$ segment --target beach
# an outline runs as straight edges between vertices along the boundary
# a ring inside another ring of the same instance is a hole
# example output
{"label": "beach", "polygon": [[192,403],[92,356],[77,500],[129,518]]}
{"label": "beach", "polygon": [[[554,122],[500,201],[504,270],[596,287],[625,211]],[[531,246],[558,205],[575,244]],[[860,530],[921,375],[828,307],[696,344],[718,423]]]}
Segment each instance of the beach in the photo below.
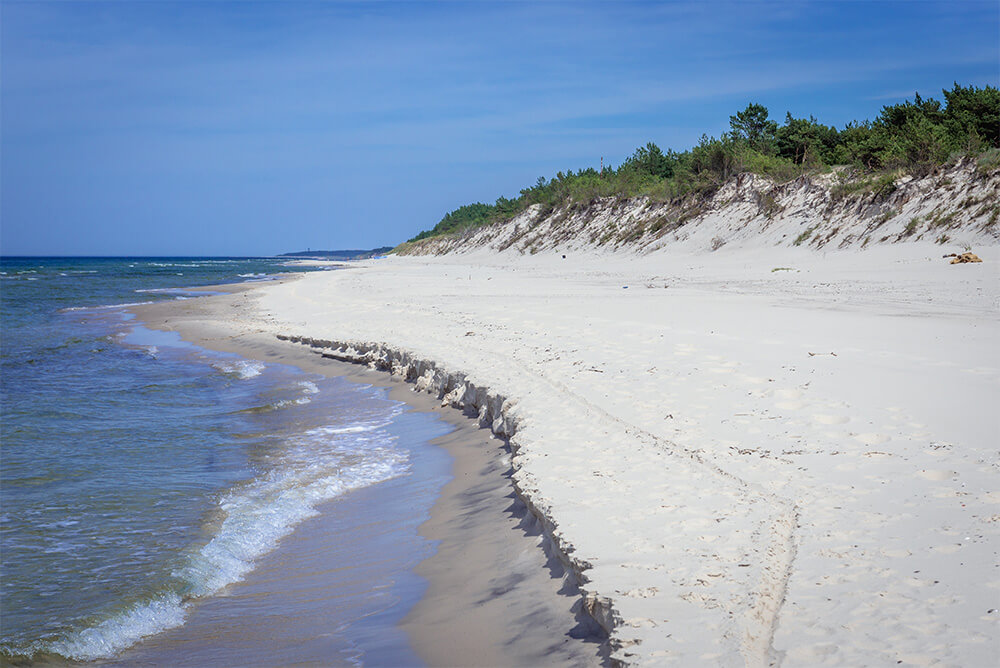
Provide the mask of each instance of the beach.
{"label": "beach", "polygon": [[[808,665],[987,665],[998,650],[997,415],[1000,392],[997,248],[977,249],[983,264],[950,266],[937,245],[914,243],[822,254],[798,249],[723,249],[714,253],[522,255],[486,252],[439,257],[374,260],[163,308],[198,308],[198,313],[162,312],[148,324],[194,336],[201,345],[300,364],[302,359],[355,362],[367,379],[409,381],[408,398],[452,406],[501,437],[483,446],[484,461],[510,462],[512,484],[539,529],[528,531],[544,564],[544,546],[581,587],[562,607],[586,610],[610,635],[611,661],[629,664]],[[417,649],[431,663],[445,663],[420,648],[459,636],[424,605],[451,611],[451,620],[469,616],[451,588],[435,589],[440,576],[463,564],[483,581],[511,573],[510,560],[471,565],[467,552],[442,549],[421,568],[430,589],[407,623]],[[433,532],[461,512],[439,503],[427,530]],[[576,619],[568,613],[556,637],[563,639]],[[514,605],[500,615],[525,612]]]}
{"label": "beach", "polygon": [[[416,657],[430,665],[600,665],[606,653],[604,632],[582,608],[575,580],[550,549],[536,519],[515,496],[510,479],[510,457],[506,444],[460,411],[449,409],[427,393],[414,393],[406,383],[360,365],[320,357],[304,347],[240,329],[248,313],[243,304],[259,285],[213,286],[207,293],[223,290],[227,294],[132,307],[147,327],[178,332],[195,345],[267,363],[290,365],[305,371],[388,389],[390,399],[406,402],[413,410],[434,414],[450,425],[449,433],[430,442],[448,453],[444,478],[417,474],[423,485],[441,484],[429,518],[419,524],[420,534],[433,542],[433,557],[414,559],[413,552],[422,548],[403,532],[383,530],[380,523],[399,524],[395,517],[379,517],[382,512],[410,517],[413,498],[406,496],[406,478],[359,491],[321,507],[320,514],[299,526],[242,581],[227,588],[225,596],[201,603],[183,626],[146,640],[114,661],[123,665],[195,665],[236,660],[254,664],[262,660],[325,666],[351,658],[331,659],[324,639],[331,631],[328,625],[348,591],[388,586],[401,567],[386,568],[397,562],[414,571],[420,582],[403,586],[415,599],[399,626]],[[413,665],[414,659],[383,639],[370,638],[362,661],[370,665]]]}
{"label": "beach", "polygon": [[626,2],[4,2],[0,54],[0,666],[604,667],[995,667],[1000,657],[1000,2]]}

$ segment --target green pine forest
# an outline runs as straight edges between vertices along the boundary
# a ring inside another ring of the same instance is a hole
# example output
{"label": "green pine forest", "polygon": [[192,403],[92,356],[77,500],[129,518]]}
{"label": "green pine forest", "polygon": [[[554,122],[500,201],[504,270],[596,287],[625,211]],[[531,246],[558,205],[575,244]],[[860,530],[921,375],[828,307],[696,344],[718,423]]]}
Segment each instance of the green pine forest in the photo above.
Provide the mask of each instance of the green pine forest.
{"label": "green pine forest", "polygon": [[922,177],[942,165],[968,157],[975,158],[986,170],[1000,167],[1000,90],[994,87],[955,86],[950,90],[943,90],[944,102],[915,94],[914,100],[883,107],[875,121],[851,122],[841,129],[819,123],[816,118],[794,118],[789,112],[781,124],[771,119],[768,108],[754,102],[730,117],[730,131],[717,138],[704,135],[696,146],[684,151],[662,150],[652,141],[639,148],[617,168],[605,167],[600,171],[590,168],[558,173],[552,178],[539,177],[535,184],[521,190],[518,198],[499,197],[494,204],[475,203],[464,205],[446,214],[434,227],[408,240],[413,242],[435,236],[460,233],[472,228],[509,218],[538,203],[546,213],[567,202],[589,202],[596,198],[646,196],[663,202],[693,194],[709,196],[731,177],[746,171],[764,175],[783,183],[805,174],[826,172],[834,165],[850,165],[859,180],[878,175],[888,178],[904,172]]}

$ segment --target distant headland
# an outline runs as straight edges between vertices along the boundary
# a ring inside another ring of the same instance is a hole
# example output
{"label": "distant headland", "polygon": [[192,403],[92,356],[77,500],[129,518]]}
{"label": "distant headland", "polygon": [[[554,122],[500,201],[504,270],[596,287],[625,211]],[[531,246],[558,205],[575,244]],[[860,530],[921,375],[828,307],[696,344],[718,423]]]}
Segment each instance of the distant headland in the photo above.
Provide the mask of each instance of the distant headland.
{"label": "distant headland", "polygon": [[334,260],[353,260],[368,259],[385,254],[394,248],[390,246],[367,250],[310,250],[293,252],[281,254],[278,257],[289,257]]}

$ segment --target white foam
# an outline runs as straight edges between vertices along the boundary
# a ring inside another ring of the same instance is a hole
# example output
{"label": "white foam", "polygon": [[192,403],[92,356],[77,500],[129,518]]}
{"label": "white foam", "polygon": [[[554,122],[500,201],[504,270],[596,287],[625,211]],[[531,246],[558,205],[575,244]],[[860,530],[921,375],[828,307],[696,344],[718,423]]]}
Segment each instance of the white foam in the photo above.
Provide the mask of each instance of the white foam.
{"label": "white foam", "polygon": [[370,424],[364,424],[345,427],[321,427],[308,431],[306,435],[315,436],[350,434],[354,434],[372,431],[381,427],[385,426],[386,423],[372,423]]}
{"label": "white foam", "polygon": [[279,402],[278,407],[283,407],[287,405],[305,405],[311,403],[312,400],[311,395],[315,395],[320,391],[316,384],[310,381],[301,381],[296,385],[301,389],[303,396],[293,400]]}
{"label": "white foam", "polygon": [[98,624],[75,633],[66,638],[49,643],[39,643],[32,647],[33,651],[50,651],[72,659],[88,661],[112,656],[120,650],[130,646],[144,637],[181,625],[186,615],[186,607],[178,594],[169,593],[147,602],[137,603],[125,611]]}
{"label": "white foam", "polygon": [[212,363],[212,366],[224,373],[234,375],[241,379],[249,379],[260,375],[265,366],[263,363],[253,360],[229,360]]}
{"label": "white foam", "polygon": [[54,641],[33,643],[28,653],[55,652],[70,659],[91,660],[111,657],[145,637],[181,625],[184,621],[191,599],[212,595],[243,578],[254,566],[254,561],[271,550],[302,521],[316,514],[316,506],[348,491],[381,482],[405,473],[408,466],[408,455],[392,448],[392,438],[383,432],[360,437],[350,435],[373,429],[353,430],[349,427],[308,431],[292,441],[278,468],[232,490],[218,501],[224,517],[215,535],[209,542],[191,554],[186,564],[171,575],[182,580],[182,592],[167,592],[137,603],[99,623]]}
{"label": "white foam", "polygon": [[144,301],[142,302],[125,303],[115,304],[78,307],[67,307],[61,310],[64,311],[87,311],[94,310],[113,309],[129,307],[143,305],[152,304],[152,301]]}
{"label": "white foam", "polygon": [[305,405],[311,403],[311,398],[307,397],[302,397],[292,400],[283,400],[279,401],[275,404],[273,404],[274,408],[280,409],[288,406],[297,405]]}

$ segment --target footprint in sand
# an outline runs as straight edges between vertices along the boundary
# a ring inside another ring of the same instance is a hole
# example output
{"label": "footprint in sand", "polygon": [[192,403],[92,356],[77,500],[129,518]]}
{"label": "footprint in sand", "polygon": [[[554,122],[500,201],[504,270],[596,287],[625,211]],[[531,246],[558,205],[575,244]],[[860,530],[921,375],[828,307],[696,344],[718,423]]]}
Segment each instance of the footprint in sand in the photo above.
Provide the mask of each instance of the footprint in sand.
{"label": "footprint in sand", "polygon": [[918,476],[928,480],[937,481],[941,481],[950,479],[958,475],[957,472],[949,470],[932,470],[924,469],[917,473]]}
{"label": "footprint in sand", "polygon": [[977,497],[981,502],[991,504],[1000,504],[1000,492],[988,492]]}
{"label": "footprint in sand", "polygon": [[794,389],[779,389],[774,392],[776,397],[783,399],[797,399],[802,396],[802,392],[798,390]]}
{"label": "footprint in sand", "polygon": [[675,348],[674,354],[678,356],[689,356],[698,349],[688,344],[675,344],[674,348]]}
{"label": "footprint in sand", "polygon": [[855,439],[866,445],[878,445],[889,441],[890,437],[883,434],[875,433],[861,433],[854,436]]}
{"label": "footprint in sand", "polygon": [[784,401],[776,404],[776,407],[783,410],[798,410],[808,405],[804,402],[800,401]]}
{"label": "footprint in sand", "polygon": [[850,418],[845,416],[821,414],[813,415],[813,420],[818,423],[827,425],[842,424],[849,422]]}
{"label": "footprint in sand", "polygon": [[893,550],[889,549],[881,549],[880,552],[883,556],[891,558],[905,558],[913,555],[910,550],[904,549]]}
{"label": "footprint in sand", "polygon": [[902,582],[910,587],[919,588],[930,586],[934,583],[925,579],[918,578],[914,577],[907,577]]}

